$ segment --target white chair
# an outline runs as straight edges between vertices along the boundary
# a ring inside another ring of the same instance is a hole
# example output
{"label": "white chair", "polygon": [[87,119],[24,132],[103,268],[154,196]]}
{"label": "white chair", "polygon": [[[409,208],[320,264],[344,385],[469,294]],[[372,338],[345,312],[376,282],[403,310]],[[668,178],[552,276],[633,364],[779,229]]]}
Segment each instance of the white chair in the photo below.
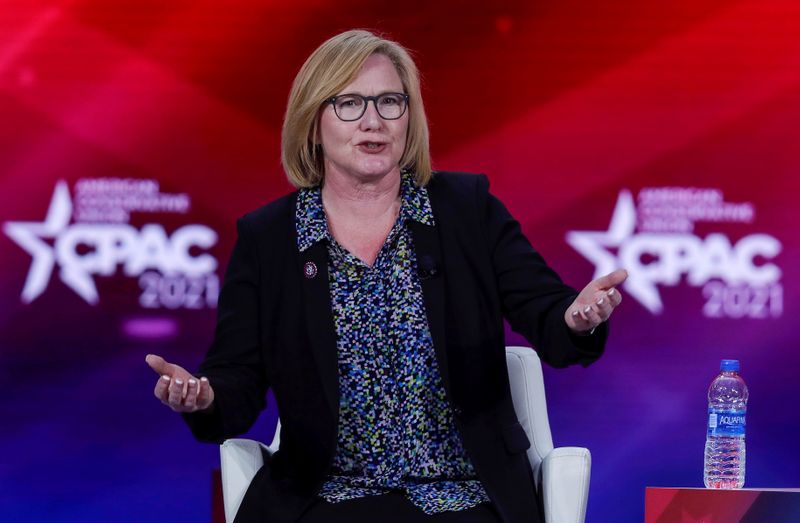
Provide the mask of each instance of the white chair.
{"label": "white chair", "polygon": [[[541,364],[536,352],[526,347],[507,347],[507,363],[514,405],[517,416],[531,443],[527,453],[533,470],[537,488],[541,491],[546,523],[581,523],[585,520],[588,498],[591,458],[589,450],[585,448],[573,447],[554,448],[549,425]],[[246,490],[255,474],[263,464],[263,452],[270,454],[278,449],[280,441],[280,423],[279,421],[272,444],[268,446],[252,440],[242,439],[229,439],[221,445],[222,484],[226,523],[232,523]]]}

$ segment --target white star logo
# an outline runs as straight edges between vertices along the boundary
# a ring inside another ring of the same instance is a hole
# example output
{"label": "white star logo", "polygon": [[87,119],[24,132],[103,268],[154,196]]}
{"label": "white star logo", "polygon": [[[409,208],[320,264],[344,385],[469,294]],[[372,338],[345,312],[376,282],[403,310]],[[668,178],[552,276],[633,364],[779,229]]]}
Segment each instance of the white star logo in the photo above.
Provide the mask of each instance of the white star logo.
{"label": "white star logo", "polygon": [[[72,212],[72,203],[67,183],[60,180],[56,185],[45,220],[41,222],[6,222],[3,227],[5,234],[33,257],[23,289],[21,298],[24,303],[30,303],[44,292],[50,279],[56,260],[54,248],[43,239],[56,239],[68,226]],[[88,302],[93,304],[98,302],[97,292],[91,280],[87,283],[84,275],[63,267],[59,274],[61,280],[76,291]]]}
{"label": "white star logo", "polygon": [[[622,266],[618,256],[609,251],[609,248],[622,248],[628,239],[632,237],[636,226],[636,209],[632,195],[629,190],[621,190],[607,231],[571,231],[566,234],[566,242],[596,266],[593,279],[614,271]],[[663,305],[657,287],[650,281],[636,271],[627,266],[629,276],[623,286],[626,290],[652,313],[657,314],[663,312]]]}

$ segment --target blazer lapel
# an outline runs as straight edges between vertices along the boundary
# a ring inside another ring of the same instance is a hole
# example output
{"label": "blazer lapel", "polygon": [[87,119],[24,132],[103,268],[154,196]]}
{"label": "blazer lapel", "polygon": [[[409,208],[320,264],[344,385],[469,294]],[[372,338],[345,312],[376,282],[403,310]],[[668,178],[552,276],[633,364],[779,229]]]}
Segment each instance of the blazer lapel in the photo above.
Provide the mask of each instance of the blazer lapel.
{"label": "blazer lapel", "polygon": [[437,227],[423,224],[409,219],[408,224],[413,235],[418,267],[428,321],[441,377],[446,390],[450,392],[450,383],[449,370],[446,351],[445,326],[445,293],[444,286],[443,261]]}
{"label": "blazer lapel", "polygon": [[335,328],[331,305],[328,272],[328,259],[327,248],[324,242],[317,242],[298,255],[301,266],[305,304],[306,322],[314,356],[327,400],[335,416],[338,412],[339,402],[338,365]]}

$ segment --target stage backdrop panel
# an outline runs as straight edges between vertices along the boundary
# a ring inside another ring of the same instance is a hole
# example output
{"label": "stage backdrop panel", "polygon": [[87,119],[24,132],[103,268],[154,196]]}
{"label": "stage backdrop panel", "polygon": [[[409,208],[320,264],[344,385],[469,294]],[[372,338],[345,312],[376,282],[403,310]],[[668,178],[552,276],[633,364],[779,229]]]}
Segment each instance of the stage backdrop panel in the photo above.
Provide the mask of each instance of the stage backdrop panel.
{"label": "stage backdrop panel", "polygon": [[[0,418],[0,511],[3,521],[99,521],[210,520],[211,470],[218,466],[217,447],[195,443],[180,418],[151,397],[156,377],[143,361],[152,352],[194,369],[212,338],[220,282],[235,236],[235,218],[291,190],[279,165],[280,127],[289,87],[304,58],[327,37],[354,26],[380,30],[412,49],[421,69],[435,168],[484,173],[545,259],[574,287],[621,266],[630,272],[604,357],[592,367],[545,371],[555,445],[589,446],[594,458],[587,522],[642,521],[645,486],[701,486],[707,388],[722,358],[739,358],[751,392],[747,436],[747,486],[800,487],[797,393],[800,239],[796,201],[800,183],[800,4],[794,0],[603,1],[493,1],[472,12],[464,2],[257,1],[7,0],[0,9],[0,270]],[[271,406],[248,435],[269,442],[277,414]],[[509,331],[510,344],[524,341]]]}

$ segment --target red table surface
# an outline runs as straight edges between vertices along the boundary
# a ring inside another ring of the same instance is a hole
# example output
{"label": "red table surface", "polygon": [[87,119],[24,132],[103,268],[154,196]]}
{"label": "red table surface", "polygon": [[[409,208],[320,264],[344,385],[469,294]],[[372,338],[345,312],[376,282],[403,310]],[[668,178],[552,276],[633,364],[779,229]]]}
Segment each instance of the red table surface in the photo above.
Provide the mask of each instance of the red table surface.
{"label": "red table surface", "polygon": [[647,487],[645,497],[645,523],[800,523],[800,489],[754,489],[724,490],[693,488],[675,488]]}

